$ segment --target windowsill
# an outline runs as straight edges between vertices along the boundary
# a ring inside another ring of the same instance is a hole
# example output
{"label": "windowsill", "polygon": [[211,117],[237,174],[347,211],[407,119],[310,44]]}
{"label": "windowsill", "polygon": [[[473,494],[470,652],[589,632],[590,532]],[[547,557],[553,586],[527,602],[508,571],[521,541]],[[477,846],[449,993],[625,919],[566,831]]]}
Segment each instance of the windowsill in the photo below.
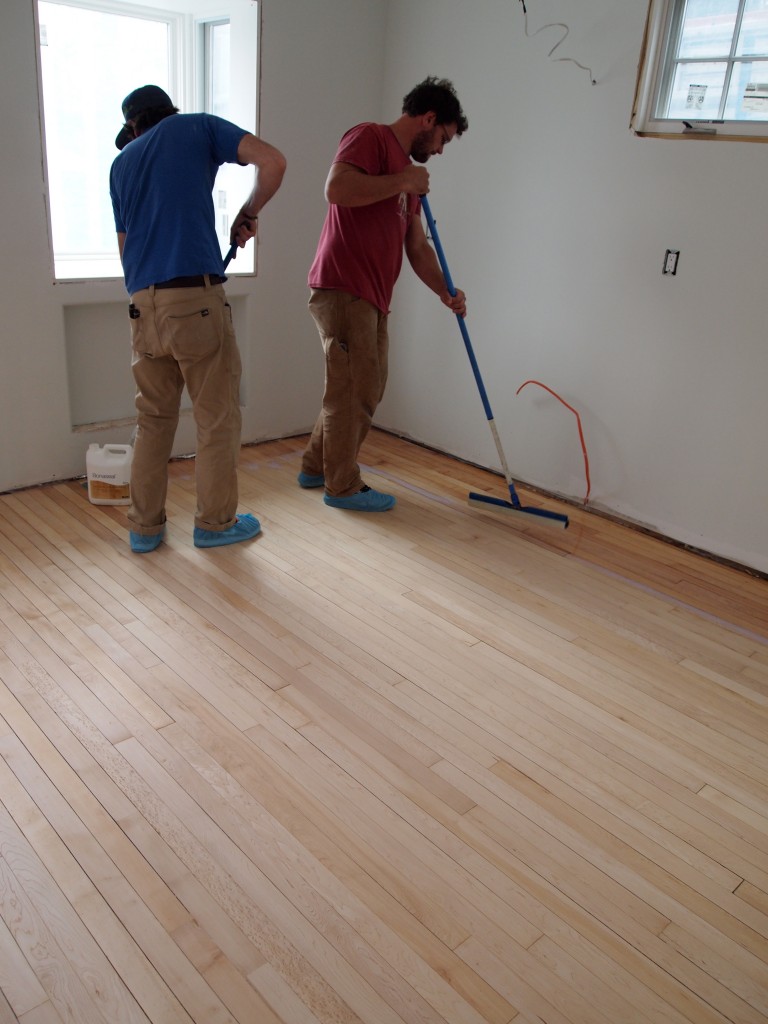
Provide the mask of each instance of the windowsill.
{"label": "windowsill", "polygon": [[639,117],[635,122],[643,128],[630,125],[632,131],[639,137],[658,138],[685,139],[689,138],[721,141],[762,142],[768,141],[768,122],[742,122],[731,120],[717,121],[700,118],[660,118],[656,119]]}
{"label": "windowsill", "polygon": [[[123,278],[103,278],[84,280],[58,280],[52,282],[60,297],[64,306],[77,305],[89,305],[103,303],[129,301]],[[228,275],[225,287],[227,294],[238,297],[247,296],[252,292],[256,273]]]}
{"label": "windowsill", "polygon": [[735,142],[764,143],[768,142],[768,136],[758,135],[742,135],[726,133],[720,131],[713,133],[702,131],[688,131],[664,132],[647,130],[643,131],[633,130],[633,134],[640,138],[669,139],[673,140],[688,139],[722,142]]}

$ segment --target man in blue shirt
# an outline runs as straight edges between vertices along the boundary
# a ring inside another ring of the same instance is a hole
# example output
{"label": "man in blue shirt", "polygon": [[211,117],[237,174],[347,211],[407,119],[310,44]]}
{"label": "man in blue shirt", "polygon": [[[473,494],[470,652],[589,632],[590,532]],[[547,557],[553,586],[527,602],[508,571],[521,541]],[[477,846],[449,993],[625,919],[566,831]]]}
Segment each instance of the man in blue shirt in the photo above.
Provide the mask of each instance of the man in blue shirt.
{"label": "man in blue shirt", "polygon": [[236,514],[238,495],[237,472],[241,425],[239,398],[241,363],[224,287],[223,261],[216,233],[212,192],[217,170],[224,163],[251,164],[257,169],[253,189],[233,221],[229,240],[241,247],[256,233],[257,214],[279,189],[286,166],[284,157],[276,148],[228,121],[209,114],[179,114],[168,95],[156,85],[146,85],[129,94],[122,106],[125,123],[115,142],[121,151],[110,170],[110,190],[121,257],[128,294],[138,425],[131,472],[130,542],[132,551],[143,554],[157,548],[165,533],[168,464],[176,431],[183,388],[188,387],[197,429],[195,546],[212,547],[244,541],[260,533],[259,521],[249,513]]}

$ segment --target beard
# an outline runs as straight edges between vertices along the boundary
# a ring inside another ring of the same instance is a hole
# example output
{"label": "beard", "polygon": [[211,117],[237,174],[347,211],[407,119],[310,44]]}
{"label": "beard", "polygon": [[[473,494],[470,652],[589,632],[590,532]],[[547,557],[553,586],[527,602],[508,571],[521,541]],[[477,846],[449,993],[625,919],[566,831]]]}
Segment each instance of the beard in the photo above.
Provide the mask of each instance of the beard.
{"label": "beard", "polygon": [[411,147],[410,154],[411,158],[419,163],[426,163],[432,154],[433,131],[426,130],[419,133],[414,139]]}

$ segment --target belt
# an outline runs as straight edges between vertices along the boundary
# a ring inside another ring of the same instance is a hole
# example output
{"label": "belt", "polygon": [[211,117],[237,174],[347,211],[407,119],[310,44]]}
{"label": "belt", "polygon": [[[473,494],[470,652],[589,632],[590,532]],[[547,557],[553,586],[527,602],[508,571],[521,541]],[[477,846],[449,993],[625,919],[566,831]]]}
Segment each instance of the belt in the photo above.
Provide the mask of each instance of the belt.
{"label": "belt", "polygon": [[153,284],[155,289],[203,287],[208,284],[215,285],[226,283],[227,277],[216,274],[206,274],[208,275],[187,276],[179,277],[158,283]]}

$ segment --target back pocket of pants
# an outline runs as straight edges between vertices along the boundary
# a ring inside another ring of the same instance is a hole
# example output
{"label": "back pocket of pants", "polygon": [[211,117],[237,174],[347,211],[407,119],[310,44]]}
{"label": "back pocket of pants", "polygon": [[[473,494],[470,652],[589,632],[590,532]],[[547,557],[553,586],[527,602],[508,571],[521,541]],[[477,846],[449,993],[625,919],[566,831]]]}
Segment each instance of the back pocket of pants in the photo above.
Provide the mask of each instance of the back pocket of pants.
{"label": "back pocket of pants", "polygon": [[170,315],[167,319],[168,340],[173,355],[178,359],[190,358],[197,359],[214,354],[221,347],[222,337],[221,311],[207,306],[180,315]]}

